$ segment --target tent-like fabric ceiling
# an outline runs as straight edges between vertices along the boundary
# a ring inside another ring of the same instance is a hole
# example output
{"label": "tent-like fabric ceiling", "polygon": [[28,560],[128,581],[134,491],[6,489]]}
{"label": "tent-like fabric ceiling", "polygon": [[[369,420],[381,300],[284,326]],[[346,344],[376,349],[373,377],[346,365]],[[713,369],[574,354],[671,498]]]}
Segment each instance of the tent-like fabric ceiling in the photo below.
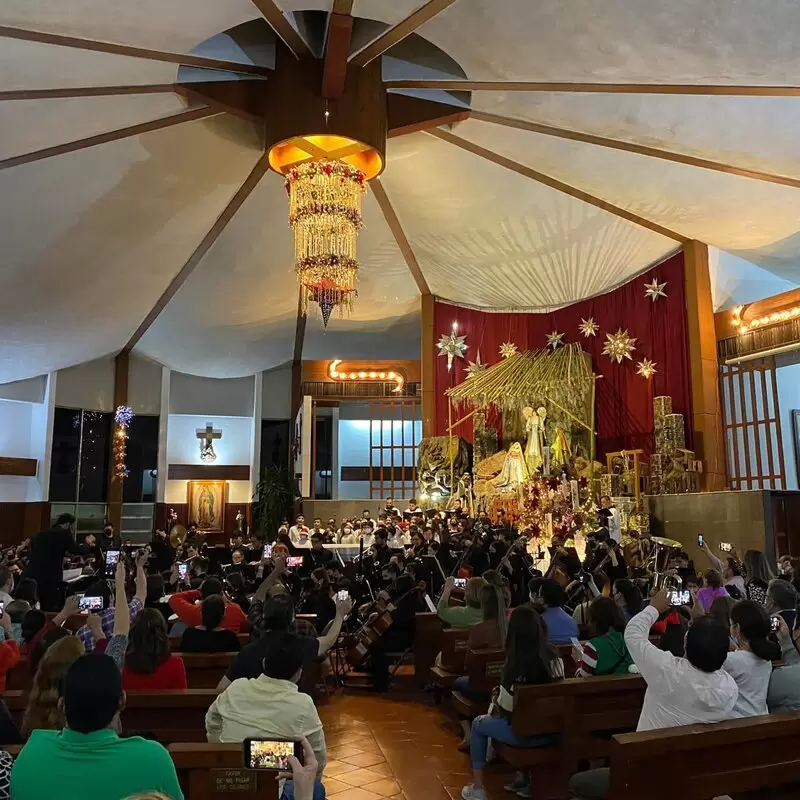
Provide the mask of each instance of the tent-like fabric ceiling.
{"label": "tent-like fabric ceiling", "polygon": [[[297,294],[282,180],[259,166],[263,150],[259,126],[219,107],[202,107],[176,84],[269,80],[277,46],[270,24],[289,45],[324,55],[327,14],[352,14],[351,59],[379,56],[389,91],[448,103],[471,112],[466,122],[389,139],[386,170],[364,204],[365,226],[359,241],[360,277],[354,315],[324,328],[316,315],[308,316],[302,353],[305,358],[416,357],[419,351],[419,294],[428,291],[452,302],[492,309],[547,310],[607,291],[670,254],[686,239],[698,239],[733,253],[785,279],[800,283],[800,153],[798,149],[800,8],[792,1],[606,0],[353,0],[5,0],[0,9],[0,382],[22,379],[116,352],[125,347],[184,372],[217,377],[243,376],[287,362],[296,354]],[[370,46],[388,30],[392,46]]]}

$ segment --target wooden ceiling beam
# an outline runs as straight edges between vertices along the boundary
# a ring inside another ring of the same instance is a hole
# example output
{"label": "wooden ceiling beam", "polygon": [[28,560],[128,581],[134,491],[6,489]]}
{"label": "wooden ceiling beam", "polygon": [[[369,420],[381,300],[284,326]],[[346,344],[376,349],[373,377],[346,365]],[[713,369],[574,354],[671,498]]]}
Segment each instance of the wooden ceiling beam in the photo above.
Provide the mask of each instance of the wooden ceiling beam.
{"label": "wooden ceiling beam", "polygon": [[52,99],[90,97],[153,94],[175,92],[180,84],[157,84],[106,86],[66,88],[36,89],[25,89],[0,91],[0,101]]}
{"label": "wooden ceiling beam", "polygon": [[707,159],[624,141],[541,124],[480,111],[472,110],[473,119],[503,126],[550,136],[614,149],[724,173],[788,186],[800,189],[800,179],[735,166]]}
{"label": "wooden ceiling beam", "polygon": [[439,80],[391,80],[385,82],[387,90],[400,89],[459,91],[491,91],[514,92],[642,94],[667,95],[769,96],[779,96],[794,97],[800,96],[800,86],[667,84],[578,83],[558,82]]}
{"label": "wooden ceiling beam", "polygon": [[682,243],[689,242],[689,238],[579,189],[480,146],[443,130],[437,129],[426,132],[430,135],[449,143],[527,178],[529,178],[581,201],[666,237]]}
{"label": "wooden ceiling beam", "polygon": [[430,289],[424,276],[411,246],[379,177],[370,182],[370,186],[382,212],[388,226],[415,282],[421,294],[426,295],[430,294]]}
{"label": "wooden ceiling beam", "polygon": [[124,347],[124,352],[129,352],[134,348],[211,248],[260,181],[269,168],[268,155],[264,154],[259,159],[241,186],[228,203],[200,243],[160,297]]}
{"label": "wooden ceiling beam", "polygon": [[363,67],[401,41],[413,33],[427,22],[451,6],[457,0],[429,0],[425,4],[401,21],[387,30],[352,56],[350,60],[354,66]]}
{"label": "wooden ceiling beam", "polygon": [[330,100],[337,100],[341,98],[344,92],[354,19],[349,13],[345,14],[332,12],[328,15],[328,25],[326,34],[322,86],[322,96]]}
{"label": "wooden ceiling beam", "polygon": [[284,13],[278,6],[274,0],[252,0],[253,3],[275,32],[296,58],[313,56],[311,49],[287,18]]}
{"label": "wooden ceiling beam", "polygon": [[180,124],[216,115],[221,112],[211,108],[203,107],[185,111],[172,115],[73,141],[45,148],[28,153],[0,160],[0,170],[6,169],[103,144],[147,133]]}
{"label": "wooden ceiling beam", "polygon": [[266,67],[186,54],[180,54],[106,42],[5,26],[0,26],[0,37],[15,39],[91,51],[197,67],[263,76],[269,76],[272,71]]}

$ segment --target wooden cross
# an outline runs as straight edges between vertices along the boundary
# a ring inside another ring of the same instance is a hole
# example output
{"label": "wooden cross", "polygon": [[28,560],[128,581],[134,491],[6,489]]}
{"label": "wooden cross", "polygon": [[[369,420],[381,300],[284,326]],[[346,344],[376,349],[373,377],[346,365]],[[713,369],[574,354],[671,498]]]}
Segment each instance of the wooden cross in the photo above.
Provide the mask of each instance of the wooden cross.
{"label": "wooden cross", "polygon": [[214,452],[213,443],[214,439],[222,439],[222,431],[214,431],[213,427],[211,423],[207,423],[205,429],[198,429],[196,432],[196,437],[201,443],[201,458],[204,460],[215,460],[216,456]]}

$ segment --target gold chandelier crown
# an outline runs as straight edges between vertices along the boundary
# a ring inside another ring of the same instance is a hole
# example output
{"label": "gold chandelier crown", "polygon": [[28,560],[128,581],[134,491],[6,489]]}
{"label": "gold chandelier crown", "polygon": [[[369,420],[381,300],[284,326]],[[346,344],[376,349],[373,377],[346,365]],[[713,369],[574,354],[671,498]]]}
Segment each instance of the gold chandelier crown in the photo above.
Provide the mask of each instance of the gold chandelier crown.
{"label": "gold chandelier crown", "polygon": [[352,309],[358,266],[356,255],[357,236],[362,224],[362,200],[367,188],[366,176],[362,171],[343,162],[331,160],[319,160],[299,164],[289,170],[285,179],[285,187],[289,197],[289,223],[293,230],[295,243],[295,269],[300,283],[306,290],[303,294],[303,309],[305,313],[309,301],[318,302],[326,327],[334,307],[338,308],[340,316]]}

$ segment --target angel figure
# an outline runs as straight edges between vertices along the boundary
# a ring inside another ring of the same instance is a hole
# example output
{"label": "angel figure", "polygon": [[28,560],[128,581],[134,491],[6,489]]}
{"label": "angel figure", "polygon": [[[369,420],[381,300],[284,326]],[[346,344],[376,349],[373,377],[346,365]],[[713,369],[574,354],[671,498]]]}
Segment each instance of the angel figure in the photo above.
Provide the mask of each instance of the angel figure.
{"label": "angel figure", "polygon": [[551,447],[551,461],[553,465],[560,467],[566,467],[572,455],[571,449],[564,430],[559,424],[555,431],[555,439]]}
{"label": "angel figure", "polygon": [[534,411],[532,407],[528,406],[523,409],[523,416],[525,423],[525,431],[527,435],[527,439],[524,454],[525,461],[529,472],[533,472],[542,466],[543,462],[543,422],[538,414]]}

